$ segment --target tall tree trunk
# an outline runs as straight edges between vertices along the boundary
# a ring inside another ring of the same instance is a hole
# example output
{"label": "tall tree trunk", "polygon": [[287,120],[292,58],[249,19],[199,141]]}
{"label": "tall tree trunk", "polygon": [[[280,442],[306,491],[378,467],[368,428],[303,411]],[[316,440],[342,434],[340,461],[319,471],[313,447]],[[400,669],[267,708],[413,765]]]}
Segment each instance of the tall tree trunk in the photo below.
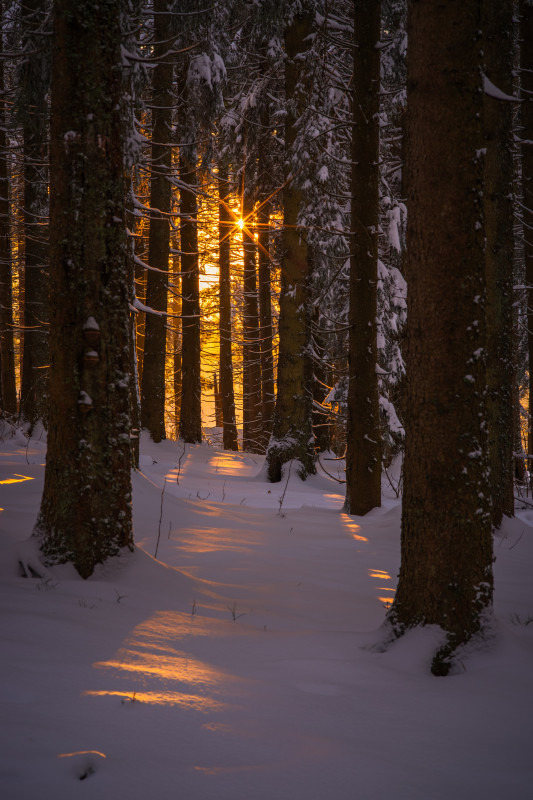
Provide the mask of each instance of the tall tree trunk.
{"label": "tall tree trunk", "polygon": [[244,297],[243,308],[243,451],[260,452],[261,408],[261,383],[258,304],[256,262],[256,244],[254,238],[253,211],[253,201],[250,190],[246,185],[246,179],[244,177],[242,217],[244,221],[242,232],[243,260],[243,293]]}
{"label": "tall tree trunk", "polygon": [[[166,13],[168,6],[167,0],[154,0],[154,58],[156,65],[153,70],[151,171],[150,182],[150,219],[148,264],[153,269],[148,270],[147,281],[146,305],[159,312],[167,313],[170,226],[169,219],[171,208],[171,185],[169,178],[172,162],[171,138],[173,65],[168,54],[168,41],[172,32],[170,14]],[[165,438],[165,377],[166,355],[166,316],[150,313],[146,315],[141,400],[141,425],[149,431],[153,441],[158,442]]]}
{"label": "tall tree trunk", "polygon": [[[313,367],[313,427],[317,453],[325,452],[331,449],[331,421],[330,414],[320,408],[330,391],[328,387],[328,375],[327,366],[323,357],[324,349],[321,335],[315,330],[313,337],[314,362]],[[315,306],[314,319],[314,327],[318,327],[319,319],[319,309]]]}
{"label": "tall tree trunk", "polygon": [[483,209],[483,100],[480,71],[480,0],[457,0],[443,5],[439,0],[410,0],[409,19],[406,174],[408,211],[406,272],[408,286],[406,447],[405,451],[401,565],[397,592],[389,617],[398,633],[414,625],[436,624],[447,633],[447,641],[435,655],[431,670],[437,675],[447,674],[455,649],[480,631],[492,603],[492,548],[490,502],[487,489],[487,442],[484,401],[485,387],[485,267]]}
{"label": "tall tree trunk", "polygon": [[310,334],[310,315],[308,297],[309,267],[307,247],[307,232],[298,224],[303,201],[303,193],[298,183],[298,176],[291,173],[291,158],[296,163],[296,155],[293,151],[297,133],[297,122],[303,110],[305,101],[302,77],[303,61],[301,57],[309,47],[309,37],[312,33],[314,16],[305,2],[303,10],[295,15],[284,36],[286,56],[285,69],[285,94],[289,104],[285,122],[286,184],[283,196],[283,213],[281,283],[279,327],[279,349],[276,402],[273,423],[273,432],[267,452],[267,475],[271,482],[281,481],[283,464],[295,459],[298,463],[298,474],[303,479],[316,472],[312,425],[312,364],[309,352]]}
{"label": "tall tree trunk", "polygon": [[219,164],[218,188],[219,192],[219,315],[220,337],[220,391],[222,408],[223,430],[223,447],[227,450],[238,451],[238,438],[236,422],[233,376],[231,306],[230,259],[230,239],[233,226],[233,216],[229,207],[228,171],[226,164]]}
{"label": "tall tree trunk", "polygon": [[[134,305],[136,297],[135,286],[135,245],[134,236],[131,232],[134,226],[133,201],[134,194],[132,182],[126,170],[125,183],[125,206],[128,235],[126,254],[129,314],[128,315],[128,342],[129,360],[128,371],[130,375],[130,410],[131,432],[130,440],[132,468],[139,469],[141,419],[140,414],[141,410],[140,403],[140,389],[138,373],[137,345],[136,336],[136,319],[137,315],[134,310]],[[126,91],[131,87],[126,85]]]}
{"label": "tall tree trunk", "polygon": [[182,383],[181,381],[182,373],[181,350],[181,294],[180,292],[181,282],[178,271],[174,273],[171,290],[172,290],[170,301],[172,314],[170,334],[171,335],[172,369],[172,378],[173,400],[175,432],[175,438],[179,439],[179,424],[181,404]]}
{"label": "tall tree trunk", "polygon": [[201,398],[201,330],[199,280],[199,264],[197,218],[197,198],[196,149],[194,145],[180,145],[179,160],[180,192],[180,225],[182,292],[182,397],[180,413],[180,427],[179,436],[185,443],[198,443],[202,441]]}
{"label": "tall tree trunk", "polygon": [[379,159],[380,52],[377,46],[380,36],[380,13],[381,3],[376,0],[359,0],[354,2],[354,72],[352,110],[351,232],[349,331],[349,380],[347,414],[346,490],[345,510],[350,514],[363,515],[381,504],[381,439],[377,367],[377,291],[378,269]]}
{"label": "tall tree trunk", "polygon": [[[5,99],[6,88],[3,54],[3,36],[0,31],[0,380],[0,393],[2,401],[2,410],[11,415],[15,415],[17,411],[17,397],[15,375],[12,288],[12,264],[9,197],[9,178],[7,128],[8,124]],[[0,18],[3,19],[3,4],[0,0]]]}
{"label": "tall tree trunk", "polygon": [[263,450],[267,448],[272,430],[272,421],[275,403],[274,365],[271,293],[271,266],[269,232],[270,207],[268,201],[263,201],[259,206],[257,213],[258,247],[258,284],[261,378],[261,389],[262,405],[260,442]]}
{"label": "tall tree trunk", "polygon": [[48,93],[46,39],[43,35],[46,9],[44,0],[30,0],[24,3],[22,24],[25,28],[23,48],[27,53],[21,65],[20,82],[19,115],[22,121],[23,145],[24,212],[24,335],[21,384],[21,416],[33,426],[40,421],[46,424],[48,408],[48,370],[49,360],[48,337],[49,304],[48,258],[48,118],[46,97]]}
{"label": "tall tree trunk", "polygon": [[527,318],[529,369],[528,432],[528,471],[533,475],[533,276],[533,5],[527,0],[520,0],[520,54],[522,102],[520,109],[521,113],[522,153],[522,172],[525,280],[527,288]]}
{"label": "tall tree trunk", "polygon": [[51,114],[50,259],[52,296],[50,330],[50,409],[44,491],[35,532],[41,539],[43,551],[51,562],[71,561],[83,578],[91,575],[96,564],[132,545],[131,503],[130,404],[127,243],[125,218],[122,102],[121,1],[102,0],[95,15],[92,0],[56,0],[54,7],[55,44],[52,71]]}
{"label": "tall tree trunk", "polygon": [[[514,298],[513,277],[514,243],[513,227],[514,221],[513,190],[514,173],[513,150],[513,103],[496,99],[485,90],[484,99],[484,120],[486,141],[484,203],[486,243],[487,329],[487,416],[489,435],[489,460],[493,526],[500,527],[503,515],[513,516],[514,511],[513,452],[513,409],[514,365],[513,306]],[[513,91],[513,0],[501,0],[497,3],[483,0],[483,48],[486,78],[509,96]]]}

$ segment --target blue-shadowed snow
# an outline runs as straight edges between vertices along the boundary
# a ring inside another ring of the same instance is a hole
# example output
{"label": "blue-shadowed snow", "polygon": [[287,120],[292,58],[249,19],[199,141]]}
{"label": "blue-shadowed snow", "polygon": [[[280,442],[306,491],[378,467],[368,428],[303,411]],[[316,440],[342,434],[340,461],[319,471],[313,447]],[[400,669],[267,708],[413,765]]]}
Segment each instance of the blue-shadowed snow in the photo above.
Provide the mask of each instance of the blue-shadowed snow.
{"label": "blue-shadowed snow", "polygon": [[400,506],[384,482],[384,506],[362,519],[343,514],[342,462],[324,460],[324,470],[302,483],[294,471],[279,485],[265,483],[262,456],[224,452],[217,446],[142,442],[141,471],[133,476],[136,553],[109,562],[84,582],[67,566],[53,568],[45,578],[20,578],[17,561],[37,558],[26,541],[35,520],[43,484],[45,444],[16,435],[0,442],[0,596],[2,615],[0,788],[8,800],[68,800],[79,797],[101,800],[175,800],[450,800],[529,799],[533,782],[531,753],[533,644],[533,510],[507,523],[495,539],[496,615],[493,638],[463,657],[464,670],[446,678],[431,677],[428,666],[441,635],[436,629],[415,630],[384,652],[379,650],[386,607],[393,597],[400,556]]}

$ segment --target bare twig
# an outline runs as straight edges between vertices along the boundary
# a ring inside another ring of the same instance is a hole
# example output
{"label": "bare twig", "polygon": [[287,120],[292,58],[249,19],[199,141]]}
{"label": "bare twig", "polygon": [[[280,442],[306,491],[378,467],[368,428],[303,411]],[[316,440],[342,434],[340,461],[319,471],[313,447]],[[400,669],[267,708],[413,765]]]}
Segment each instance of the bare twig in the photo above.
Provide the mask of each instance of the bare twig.
{"label": "bare twig", "polygon": [[278,515],[283,516],[281,512],[282,507],[284,500],[285,495],[287,490],[291,472],[293,460],[291,459],[290,463],[289,461],[289,466],[287,478],[286,482],[285,487],[282,494],[279,499],[279,506]]}
{"label": "bare twig", "polygon": [[181,465],[184,454],[185,456],[185,452],[186,446],[184,441],[183,444],[183,450],[179,458],[178,465],[178,471],[176,481],[179,486],[181,470]]}
{"label": "bare twig", "polygon": [[158,535],[155,552],[154,558],[157,559],[158,550],[160,538],[161,531],[161,527],[163,512],[163,505],[164,497],[166,486],[166,476],[165,479],[161,495],[160,512],[159,524],[158,529]]}

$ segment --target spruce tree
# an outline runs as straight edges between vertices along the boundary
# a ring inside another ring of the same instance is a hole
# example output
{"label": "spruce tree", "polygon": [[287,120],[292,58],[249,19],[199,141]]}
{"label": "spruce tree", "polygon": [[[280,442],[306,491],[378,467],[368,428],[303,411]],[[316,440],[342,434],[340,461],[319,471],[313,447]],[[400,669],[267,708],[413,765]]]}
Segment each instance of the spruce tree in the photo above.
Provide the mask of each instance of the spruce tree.
{"label": "spruce tree", "polygon": [[411,626],[433,624],[442,627],[447,640],[435,655],[431,671],[438,676],[448,673],[456,649],[483,629],[493,601],[491,517],[488,484],[488,444],[485,403],[485,243],[483,208],[483,98],[480,69],[481,0],[455,0],[444,5],[436,0],[410,0],[408,32],[406,179],[408,210],[406,270],[408,287],[406,439],[400,573],[397,591],[389,616],[397,635]]}
{"label": "spruce tree", "polygon": [[96,565],[125,547],[132,548],[130,456],[130,398],[132,377],[129,371],[128,289],[128,261],[124,195],[123,59],[121,17],[124,6],[115,0],[101,0],[97,15],[91,0],[56,0],[54,4],[54,29],[55,43],[52,70],[51,108],[50,267],[52,294],[50,330],[50,408],[44,490],[35,533],[49,562],[71,561],[82,577],[90,577]]}

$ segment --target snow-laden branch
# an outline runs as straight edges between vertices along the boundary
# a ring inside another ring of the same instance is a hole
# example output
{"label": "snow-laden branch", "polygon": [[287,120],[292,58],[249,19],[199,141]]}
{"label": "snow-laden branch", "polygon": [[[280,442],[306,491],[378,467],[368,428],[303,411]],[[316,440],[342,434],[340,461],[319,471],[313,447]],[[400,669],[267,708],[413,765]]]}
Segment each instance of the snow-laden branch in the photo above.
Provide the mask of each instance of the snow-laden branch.
{"label": "snow-laden branch", "polygon": [[485,94],[495,99],[513,102],[523,102],[521,99],[513,95],[509,95],[502,91],[494,84],[490,80],[483,72],[482,74],[483,90]]}

